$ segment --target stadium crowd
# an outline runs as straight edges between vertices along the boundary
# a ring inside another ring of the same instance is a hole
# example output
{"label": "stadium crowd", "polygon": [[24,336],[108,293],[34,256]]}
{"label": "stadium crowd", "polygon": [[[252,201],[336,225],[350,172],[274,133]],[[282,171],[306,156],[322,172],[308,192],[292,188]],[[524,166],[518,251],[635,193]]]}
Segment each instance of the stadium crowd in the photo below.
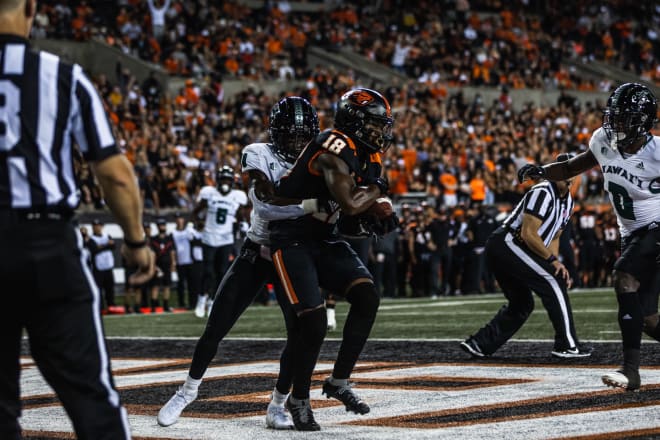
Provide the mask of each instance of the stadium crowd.
{"label": "stadium crowd", "polygon": [[[179,52],[190,55],[175,73],[186,73],[190,78],[176,96],[169,96],[153,74],[140,84],[130,72],[119,65],[115,77],[103,74],[93,79],[106,103],[120,145],[135,167],[147,211],[156,217],[171,210],[191,211],[201,186],[210,183],[214,170],[226,164],[239,171],[240,150],[250,142],[268,139],[265,131],[269,110],[277,98],[251,89],[225,100],[221,78],[228,73],[207,43],[225,41],[233,52],[250,40],[255,51],[252,63],[263,67],[262,59],[278,59],[273,53],[263,53],[265,36],[282,37],[270,27],[273,23],[318,26],[325,35],[353,36],[335,41],[305,29],[304,35],[317,37],[316,44],[345,45],[385,63],[390,58],[368,46],[379,41],[401,41],[411,45],[429,44],[440,35],[456,37],[442,39],[465,48],[463,61],[434,55],[441,63],[433,67],[461,66],[438,75],[428,74],[418,46],[400,67],[411,77],[381,89],[392,105],[396,120],[394,128],[395,144],[384,157],[394,199],[414,192],[429,203],[404,205],[403,226],[393,246],[385,240],[373,244],[371,258],[374,270],[387,262],[396,281],[382,280],[385,295],[439,295],[493,290],[488,276],[478,285],[463,282],[480,278],[479,235],[468,231],[469,222],[483,215],[494,216],[514,206],[527,188],[516,180],[516,169],[526,162],[548,163],[559,153],[585,151],[592,131],[600,125],[603,102],[579,102],[566,91],[552,107],[537,107],[530,103],[516,111],[508,91],[518,86],[545,87],[547,75],[536,72],[515,85],[515,66],[535,66],[551,51],[537,47],[524,52],[496,39],[485,41],[488,27],[502,29],[512,25],[511,35],[524,42],[534,30],[534,41],[553,43],[549,35],[560,34],[575,43],[558,51],[558,57],[582,55],[603,60],[602,47],[590,40],[607,25],[620,30],[625,18],[640,15],[638,8],[620,11],[616,2],[606,5],[609,21],[601,17],[604,12],[587,2],[577,18],[584,31],[568,37],[562,29],[570,27],[559,20],[521,20],[487,2],[458,3],[454,17],[435,20],[437,4],[428,5],[431,12],[422,19],[407,13],[378,25],[367,20],[371,10],[361,5],[337,8],[330,23],[272,9],[252,11],[226,1],[222,7],[222,19],[242,23],[242,27],[223,24],[207,29],[194,21],[208,15],[206,23],[214,23],[220,11],[201,2],[122,2],[116,24],[102,21],[111,2],[42,2],[42,19],[35,32],[77,39],[102,38],[144,58],[164,63],[178,49],[166,45],[176,40]],[[583,214],[576,216],[571,257],[576,258],[575,287],[606,285],[611,261],[611,222],[599,171],[592,170],[575,183],[573,193]],[[322,128],[332,125],[333,104],[345,90],[362,84],[353,72],[318,66],[308,69],[302,56],[293,76],[309,78],[304,87],[290,92],[307,98],[318,109]],[[511,69],[490,82],[476,77],[470,64],[481,58],[469,49],[479,47],[501,48],[498,56],[511,62]],[[448,94],[449,75],[464,70],[468,79],[456,83],[502,85],[499,99],[487,103],[479,94],[467,101],[461,93]],[[102,208],[102,196],[87,165],[80,160],[78,167],[84,208]],[[645,60],[651,62],[657,47],[647,28],[630,31],[639,38],[613,38],[618,49],[646,36],[650,42]],[[557,2],[532,2],[528,10],[545,11],[555,18],[563,9]],[[427,225],[445,222],[451,224],[445,237],[428,240]],[[151,6],[165,11],[163,29],[154,30],[149,21]],[[267,69],[249,73],[240,66],[237,76],[280,77]],[[78,25],[63,25],[67,18],[84,17],[83,33],[75,34]],[[200,70],[194,62],[212,53],[215,61]],[[621,64],[630,51],[618,50],[609,61]],[[449,253],[434,248],[427,242],[440,240]],[[466,38],[468,28],[476,29],[478,43]],[[295,47],[282,39],[280,46],[285,53]],[[633,62],[642,75],[650,66]],[[576,87],[576,82],[555,84],[567,89]],[[149,57],[139,51],[148,49],[160,48]],[[134,25],[134,39],[122,33]],[[340,25],[355,29],[351,32],[338,31]],[[508,6],[515,12],[522,5],[514,3]],[[648,18],[657,16],[657,11],[648,11]],[[409,39],[412,34],[419,35],[417,42]],[[219,38],[217,31],[232,34]],[[384,10],[394,6],[384,1]]]}
{"label": "stadium crowd", "polygon": [[152,0],[94,1],[41,1],[33,32],[36,37],[65,38],[79,40],[98,39],[145,60],[160,64],[172,74],[181,75],[272,79],[311,78],[312,69],[307,63],[307,48],[311,43],[332,50],[348,48],[422,81],[455,85],[486,85],[516,88],[559,88],[608,91],[612,85],[607,79],[599,82],[577,76],[564,62],[569,59],[605,61],[633,71],[650,81],[660,82],[660,43],[656,29],[660,10],[653,2],[585,1],[577,5],[569,2],[536,0],[504,2],[493,0],[408,1],[404,6],[394,1],[342,3],[330,12],[322,9],[318,13],[293,11],[287,2],[265,2],[264,8],[254,10],[234,2]]}

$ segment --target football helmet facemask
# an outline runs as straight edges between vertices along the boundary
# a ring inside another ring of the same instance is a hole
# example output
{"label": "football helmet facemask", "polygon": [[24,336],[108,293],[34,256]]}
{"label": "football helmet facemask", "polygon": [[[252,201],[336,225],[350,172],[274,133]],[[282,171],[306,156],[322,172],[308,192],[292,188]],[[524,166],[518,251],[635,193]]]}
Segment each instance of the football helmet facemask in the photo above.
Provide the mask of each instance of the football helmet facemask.
{"label": "football helmet facemask", "polygon": [[224,166],[216,171],[216,175],[215,177],[217,189],[224,195],[230,192],[233,186],[234,182],[234,170],[229,166]]}
{"label": "football helmet facemask", "polygon": [[628,147],[642,138],[646,138],[656,122],[657,102],[656,97],[646,86],[635,83],[626,83],[616,88],[609,98],[604,112],[602,126],[613,150],[629,153],[634,153],[634,151],[627,151]]}
{"label": "football helmet facemask", "polygon": [[357,88],[347,92],[338,100],[334,123],[335,127],[348,135],[360,146],[366,149],[369,153],[384,152],[389,148],[393,139],[392,133],[393,119],[390,105],[386,98],[378,92],[367,88]]}
{"label": "football helmet facemask", "polygon": [[282,99],[274,105],[270,113],[269,126],[269,135],[275,152],[288,162],[293,163],[297,158],[302,150],[319,132],[319,122],[317,114],[312,105],[304,98],[295,96],[291,96]]}

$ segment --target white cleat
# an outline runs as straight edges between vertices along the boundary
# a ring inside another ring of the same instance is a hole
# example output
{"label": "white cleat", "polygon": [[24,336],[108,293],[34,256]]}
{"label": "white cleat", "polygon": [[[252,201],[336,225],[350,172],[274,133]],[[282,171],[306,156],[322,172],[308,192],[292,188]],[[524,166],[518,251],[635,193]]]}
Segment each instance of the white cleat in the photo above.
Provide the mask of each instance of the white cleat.
{"label": "white cleat", "polygon": [[631,391],[639,391],[641,383],[640,377],[638,371],[629,371],[627,372],[622,369],[617,371],[605,374],[601,378],[605,385],[616,388],[622,388]]}
{"label": "white cleat", "polygon": [[199,295],[198,298],[197,304],[194,312],[196,317],[200,318],[204,318],[205,314],[206,304],[208,296],[206,295]]}
{"label": "white cleat", "polygon": [[157,417],[157,421],[160,426],[166,427],[176,423],[184,409],[197,398],[197,393],[190,395],[185,394],[182,387],[180,387],[166,404],[160,410]]}
{"label": "white cleat", "polygon": [[278,406],[271,402],[268,406],[267,410],[266,419],[266,424],[268,428],[279,430],[289,430],[294,429],[294,424],[290,414],[285,408],[284,406]]}

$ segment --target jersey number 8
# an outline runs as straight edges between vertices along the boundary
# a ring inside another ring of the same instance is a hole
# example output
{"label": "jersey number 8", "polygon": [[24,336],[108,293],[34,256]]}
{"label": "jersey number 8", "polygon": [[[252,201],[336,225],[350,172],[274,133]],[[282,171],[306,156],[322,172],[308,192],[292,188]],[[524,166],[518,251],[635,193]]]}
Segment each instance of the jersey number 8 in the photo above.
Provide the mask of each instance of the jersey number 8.
{"label": "jersey number 8", "polygon": [[20,90],[11,81],[5,80],[0,80],[0,151],[10,151],[18,142],[21,130],[21,120],[19,116],[20,98]]}

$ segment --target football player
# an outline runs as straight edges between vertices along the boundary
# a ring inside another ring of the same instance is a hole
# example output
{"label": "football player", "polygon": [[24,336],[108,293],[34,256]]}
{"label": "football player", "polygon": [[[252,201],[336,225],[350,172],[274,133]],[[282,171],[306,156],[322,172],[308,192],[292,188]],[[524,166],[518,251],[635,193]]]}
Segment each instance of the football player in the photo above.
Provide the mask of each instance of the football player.
{"label": "football player", "polygon": [[212,307],[212,299],[208,300],[208,293],[215,290],[218,285],[218,281],[225,273],[229,266],[234,242],[233,226],[236,220],[245,217],[239,209],[247,205],[247,197],[244,191],[233,188],[234,180],[234,170],[228,166],[224,166],[217,170],[215,178],[216,186],[206,186],[201,189],[198,198],[198,202],[193,211],[193,219],[197,219],[205,211],[205,225],[202,235],[204,253],[203,258],[204,264],[203,295],[199,296],[195,310],[195,315],[200,318],[204,317],[207,306],[209,313]]}
{"label": "football player", "polygon": [[361,414],[369,412],[369,407],[354,391],[349,383],[349,378],[374,323],[380,300],[370,273],[347,243],[336,232],[335,223],[340,212],[353,216],[363,213],[380,197],[388,192],[388,182],[367,172],[371,156],[385,151],[391,143],[393,119],[389,102],[379,93],[370,89],[358,88],[345,93],[338,102],[333,128],[321,133],[305,148],[289,173],[281,179],[276,194],[282,197],[300,199],[314,198],[328,202],[334,208],[329,212],[311,214],[295,219],[279,220],[270,222],[270,237],[274,264],[284,288],[287,300],[296,312],[299,336],[290,350],[293,360],[293,388],[286,402],[297,430],[316,431],[321,429],[314,418],[309,399],[311,378],[327,328],[327,316],[319,286],[345,297],[351,306],[343,330],[343,339],[332,374],[323,384],[323,393],[342,401],[348,410]]}
{"label": "football player", "polygon": [[606,385],[633,390],[640,389],[639,371],[641,336],[643,331],[656,340],[660,340],[657,309],[660,245],[660,138],[649,133],[656,121],[657,107],[656,96],[644,85],[633,83],[625,83],[614,90],[608,99],[601,127],[594,131],[587,150],[568,161],[542,166],[528,164],[519,170],[518,175],[520,181],[530,177],[542,177],[554,181],[567,179],[586,171],[596,165],[600,165],[604,178],[604,185],[616,214],[622,241],[622,251],[614,266],[613,283],[619,307],[618,317],[623,343],[623,366],[617,371],[601,376]]}
{"label": "football player", "polygon": [[[278,294],[282,296],[282,289],[274,270],[270,255],[268,222],[273,219],[296,217],[317,211],[318,204],[316,199],[298,200],[275,197],[274,185],[292,166],[302,149],[319,131],[318,117],[313,107],[303,98],[292,96],[280,100],[273,108],[270,116],[269,131],[271,143],[256,143],[246,146],[242,152],[242,171],[249,174],[250,186],[248,193],[253,206],[251,224],[241,251],[224,276],[218,288],[205,330],[196,346],[187,378],[184,383],[159,412],[157,420],[161,426],[168,426],[176,422],[184,408],[196,398],[204,373],[216,353],[219,344],[242,314],[253,301],[266,283],[273,283]],[[291,429],[293,425],[289,414],[285,411],[284,404],[291,384],[290,345],[288,341],[281,357],[280,372],[267,412],[266,422],[268,427],[276,429]],[[286,305],[283,309],[288,335],[297,334],[291,330],[295,320],[292,316],[290,306]],[[280,304],[287,304],[280,299]]]}

